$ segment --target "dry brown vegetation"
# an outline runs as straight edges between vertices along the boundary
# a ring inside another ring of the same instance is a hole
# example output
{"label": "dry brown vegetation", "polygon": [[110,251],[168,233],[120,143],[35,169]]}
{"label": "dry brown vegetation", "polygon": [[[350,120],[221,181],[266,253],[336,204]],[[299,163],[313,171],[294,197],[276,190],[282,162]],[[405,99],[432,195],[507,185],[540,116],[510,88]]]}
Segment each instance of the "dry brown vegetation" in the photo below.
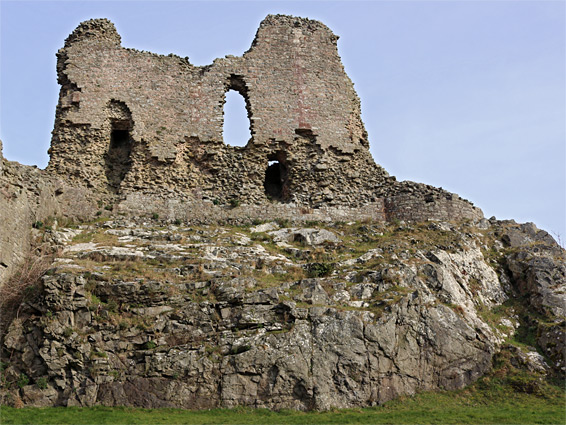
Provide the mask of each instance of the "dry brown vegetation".
{"label": "dry brown vegetation", "polygon": [[39,296],[41,288],[41,278],[47,271],[53,262],[54,254],[40,248],[32,249],[27,254],[21,264],[13,274],[11,275],[0,289],[0,337],[3,337],[9,325],[14,318],[18,317],[23,306],[28,302],[32,302]]}

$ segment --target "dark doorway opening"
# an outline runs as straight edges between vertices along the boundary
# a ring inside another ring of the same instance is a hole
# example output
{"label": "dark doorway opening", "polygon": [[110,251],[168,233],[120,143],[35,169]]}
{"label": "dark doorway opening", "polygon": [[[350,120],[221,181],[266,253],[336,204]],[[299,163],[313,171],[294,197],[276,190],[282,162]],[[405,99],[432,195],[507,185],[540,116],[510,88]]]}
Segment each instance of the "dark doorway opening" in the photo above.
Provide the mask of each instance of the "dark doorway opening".
{"label": "dark doorway opening", "polygon": [[270,198],[276,200],[286,200],[288,196],[287,180],[288,174],[287,167],[282,162],[276,161],[269,161],[267,169],[266,169],[264,185],[266,195]]}
{"label": "dark doorway opening", "polygon": [[110,150],[115,149],[120,149],[124,147],[124,145],[128,144],[129,143],[130,135],[128,130],[122,130],[114,129],[111,133],[111,139]]}
{"label": "dark doorway opening", "polygon": [[116,121],[112,123],[112,128],[110,136],[110,142],[108,150],[106,154],[106,173],[108,184],[111,190],[116,193],[125,177],[131,167],[131,159],[132,141],[130,131],[130,121]]}

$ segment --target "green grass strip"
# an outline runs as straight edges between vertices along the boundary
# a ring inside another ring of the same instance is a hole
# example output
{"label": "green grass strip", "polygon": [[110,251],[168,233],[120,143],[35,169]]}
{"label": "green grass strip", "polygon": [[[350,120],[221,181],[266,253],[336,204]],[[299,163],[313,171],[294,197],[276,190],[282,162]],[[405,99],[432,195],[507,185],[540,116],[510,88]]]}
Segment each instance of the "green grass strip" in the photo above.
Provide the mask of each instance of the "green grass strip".
{"label": "green grass strip", "polygon": [[336,410],[325,412],[301,412],[286,410],[276,412],[265,409],[256,409],[241,407],[233,409],[217,409],[198,411],[175,409],[143,409],[119,407],[103,407],[81,408],[77,407],[37,408],[16,409],[2,406],[0,412],[0,423],[5,424],[175,424],[562,424],[566,423],[566,412],[564,393],[556,393],[552,396],[539,396],[521,393],[511,393],[504,397],[497,396],[490,400],[485,394],[454,392],[421,393],[413,397],[405,397],[374,408]]}

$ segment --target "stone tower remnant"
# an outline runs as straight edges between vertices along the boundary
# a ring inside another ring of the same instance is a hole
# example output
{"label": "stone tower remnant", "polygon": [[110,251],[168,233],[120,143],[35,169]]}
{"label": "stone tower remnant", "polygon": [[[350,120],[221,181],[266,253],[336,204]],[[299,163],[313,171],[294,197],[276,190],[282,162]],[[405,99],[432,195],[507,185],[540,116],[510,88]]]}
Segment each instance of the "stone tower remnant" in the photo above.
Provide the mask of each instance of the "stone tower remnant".
{"label": "stone tower remnant", "polygon": [[[481,217],[481,212],[457,196],[429,186],[397,182],[371,158],[367,134],[360,116],[360,101],[338,55],[336,34],[320,22],[291,16],[269,15],[262,22],[249,50],[240,57],[228,56],[205,66],[194,66],[188,60],[171,54],[164,56],[122,47],[120,37],[110,20],[96,19],[81,23],[67,39],[58,54],[57,71],[61,89],[52,141],[48,171],[101,194],[125,196],[129,193],[159,194],[172,193],[223,204],[235,199],[242,203],[257,205],[274,201],[311,207],[330,206],[357,207],[374,203],[377,214],[383,218],[429,218],[451,215],[473,218]],[[244,97],[252,136],[245,147],[230,147],[223,142],[223,107],[228,90],[235,90]]]}

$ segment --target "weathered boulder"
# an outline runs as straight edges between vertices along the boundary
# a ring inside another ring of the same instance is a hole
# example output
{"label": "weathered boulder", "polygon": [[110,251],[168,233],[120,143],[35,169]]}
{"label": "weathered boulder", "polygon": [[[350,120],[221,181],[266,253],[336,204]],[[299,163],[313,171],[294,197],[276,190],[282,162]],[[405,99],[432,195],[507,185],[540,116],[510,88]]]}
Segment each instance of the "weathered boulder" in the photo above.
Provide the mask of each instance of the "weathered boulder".
{"label": "weathered boulder", "polygon": [[274,242],[285,243],[297,242],[306,245],[314,246],[321,245],[325,243],[339,243],[340,241],[339,237],[332,232],[325,229],[307,228],[286,228],[269,232],[269,233],[273,238]]}

